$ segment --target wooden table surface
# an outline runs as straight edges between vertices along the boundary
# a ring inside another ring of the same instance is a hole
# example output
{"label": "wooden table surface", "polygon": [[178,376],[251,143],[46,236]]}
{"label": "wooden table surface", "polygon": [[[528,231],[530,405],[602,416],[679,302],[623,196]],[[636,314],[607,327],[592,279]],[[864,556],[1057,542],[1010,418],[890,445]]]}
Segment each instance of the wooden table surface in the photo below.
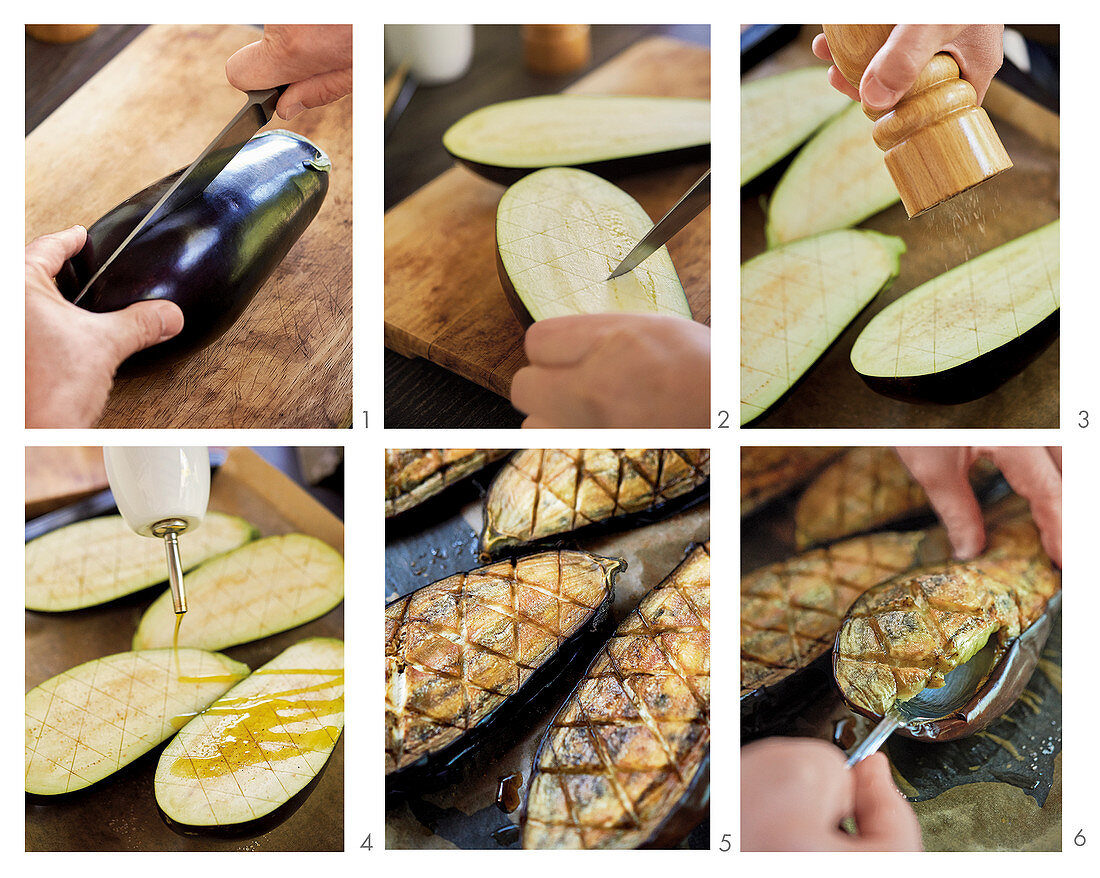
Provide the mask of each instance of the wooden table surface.
{"label": "wooden table surface", "polygon": [[[454,84],[418,89],[385,143],[385,206],[387,210],[452,166],[452,160],[440,145],[443,132],[460,117],[485,104],[543,93],[557,93],[640,39],[660,33],[708,46],[710,30],[704,26],[616,25],[592,27],[592,58],[588,67],[566,76],[534,76],[523,67],[521,39],[518,26],[490,25],[476,27],[474,55],[469,74]],[[385,353],[385,426],[391,428],[430,427],[517,427],[523,419],[507,400],[422,359],[410,359],[387,349]]]}

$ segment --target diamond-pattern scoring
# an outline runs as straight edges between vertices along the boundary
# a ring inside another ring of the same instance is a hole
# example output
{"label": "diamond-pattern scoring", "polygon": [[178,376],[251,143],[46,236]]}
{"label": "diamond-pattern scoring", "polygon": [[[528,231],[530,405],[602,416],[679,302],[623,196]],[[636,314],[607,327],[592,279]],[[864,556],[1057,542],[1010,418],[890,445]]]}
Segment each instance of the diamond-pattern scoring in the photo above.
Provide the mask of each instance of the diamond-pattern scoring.
{"label": "diamond-pattern scoring", "polygon": [[[343,557],[319,539],[302,534],[290,534],[262,539],[212,561],[196,570],[185,582],[190,608],[180,629],[180,643],[210,649],[220,649],[293,627],[318,617],[338,604],[343,596]],[[170,594],[166,593],[146,611],[135,637],[135,647],[171,646],[175,623]]]}
{"label": "diamond-pattern scoring", "polygon": [[528,796],[523,843],[525,848],[581,848],[636,847],[648,838],[686,792],[709,746],[710,662],[710,543],[699,547],[659,585],[647,594],[599,653],[580,684],[557,715],[539,747]]}
{"label": "diamond-pattern scoring", "polygon": [[[903,377],[941,372],[971,360],[1009,342],[1044,320],[1060,303],[1060,274],[1057,223],[963,264],[901,297],[869,322],[853,346],[852,361],[859,372],[872,376]],[[1011,266],[999,266],[990,271],[990,260],[1014,257]]]}
{"label": "diamond-pattern scoring", "polygon": [[819,469],[840,453],[840,449],[829,447],[800,447],[761,446],[741,448],[741,483],[740,487],[741,515],[747,516],[774,498],[787,492],[808,479]]}
{"label": "diamond-pattern scoring", "polygon": [[391,602],[386,609],[386,774],[446,747],[480,723],[510,696],[575,633],[588,623],[607,596],[612,574],[622,562],[573,551],[554,551],[497,563],[444,579]]}
{"label": "diamond-pattern scoring", "polygon": [[25,752],[26,790],[54,794],[77,790],[108,776],[172,735],[184,721],[214,700],[247,673],[247,668],[222,656],[192,649],[127,652],[86,663],[54,677],[32,690],[25,699],[26,748]]}
{"label": "diamond-pattern scoring", "polygon": [[524,291],[525,304],[536,320],[575,312],[577,302],[585,302],[587,312],[615,310],[612,306],[621,299],[634,299],[638,288],[649,291],[651,311],[669,310],[673,302],[656,300],[663,288],[680,289],[679,279],[664,247],[626,275],[608,282],[607,276],[653,224],[644,210],[613,185],[587,172],[557,167],[533,173],[508,189],[498,208],[496,230],[498,251],[514,287]]}
{"label": "diamond-pattern scoring", "polygon": [[923,536],[920,532],[875,534],[817,549],[746,574],[741,581],[741,669],[743,693],[774,685],[817,659],[831,648],[847,608],[867,589],[917,565]]}
{"label": "diamond-pattern scoring", "polygon": [[614,517],[647,510],[693,490],[709,477],[709,449],[531,449],[517,452],[502,469],[491,486],[485,505],[486,526],[481,548],[488,552],[501,545],[533,541],[557,533],[562,533]]}
{"label": "diamond-pattern scoring", "polygon": [[386,484],[386,518],[392,517],[422,502],[448,486],[507,454],[508,450],[482,449],[387,449],[385,470]]}
{"label": "diamond-pattern scoring", "polygon": [[341,734],[344,722],[344,666],[342,641],[317,637],[292,646],[227,693],[181,729],[162,754],[156,773],[156,795],[159,806],[172,818],[189,825],[217,825],[236,824],[264,816],[293,797],[321,771]]}

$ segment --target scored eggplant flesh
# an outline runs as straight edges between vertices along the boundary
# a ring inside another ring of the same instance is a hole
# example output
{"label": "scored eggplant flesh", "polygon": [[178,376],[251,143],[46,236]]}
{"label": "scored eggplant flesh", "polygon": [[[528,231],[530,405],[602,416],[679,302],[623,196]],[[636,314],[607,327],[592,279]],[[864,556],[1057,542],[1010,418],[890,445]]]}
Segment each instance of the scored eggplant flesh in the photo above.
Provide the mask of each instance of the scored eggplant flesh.
{"label": "scored eggplant flesh", "polygon": [[677,820],[677,812],[686,811],[697,822],[710,790],[694,783],[710,749],[710,556],[708,543],[696,547],[665,580],[648,593],[604,646],[543,737],[536,754],[522,823],[524,848],[633,848],[645,845],[671,846],[691,828],[689,820]]}
{"label": "scored eggplant flesh", "polygon": [[480,550],[489,555],[503,548],[532,542],[554,535],[569,532],[596,522],[649,510],[698,488],[709,476],[710,452],[706,449],[527,449],[514,454],[496,476],[486,498]]}
{"label": "scored eggplant flesh", "polygon": [[449,486],[508,454],[508,450],[486,449],[386,449],[385,464],[386,518],[393,517],[423,502]]}
{"label": "scored eggplant flesh", "polygon": [[821,447],[746,446],[741,449],[740,515],[744,517],[753,513],[774,499],[787,493],[812,478],[815,473],[842,452],[841,448]]}
{"label": "scored eggplant flesh", "polygon": [[1047,560],[1033,551],[1039,540],[1031,535],[1035,525],[1020,522],[1007,524],[991,542],[991,550],[971,562],[948,564],[895,578],[866,591],[851,607],[837,637],[834,655],[834,672],[844,700],[864,714],[880,718],[897,702],[911,699],[925,688],[943,687],[945,674],[970,660],[994,636],[1001,652],[1044,613],[1051,598],[1061,587],[1060,575]]}
{"label": "scored eggplant flesh", "polygon": [[443,579],[393,601],[386,608],[386,667],[385,756],[387,785],[415,786],[416,774],[431,775],[434,767],[465,755],[467,738],[506,706],[513,708],[530,695],[532,677],[567,660],[579,637],[601,624],[614,596],[614,581],[626,562],[575,551],[553,551],[497,563]]}
{"label": "scored eggplant flesh", "polygon": [[825,548],[819,548],[748,573],[741,579],[741,690],[743,695],[779,684],[824,656],[832,647],[846,611],[859,596],[873,586],[936,558],[944,548],[922,531],[903,533],[882,533],[852,538]]}

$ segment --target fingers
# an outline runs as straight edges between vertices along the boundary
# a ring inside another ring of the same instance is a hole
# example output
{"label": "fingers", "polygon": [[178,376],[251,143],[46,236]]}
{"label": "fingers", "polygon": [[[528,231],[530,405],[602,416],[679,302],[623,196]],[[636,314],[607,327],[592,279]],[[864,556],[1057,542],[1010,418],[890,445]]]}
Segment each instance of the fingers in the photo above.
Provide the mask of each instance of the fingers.
{"label": "fingers", "polygon": [[924,490],[934,510],[944,526],[956,556],[961,560],[969,560],[981,552],[985,544],[985,528],[979,504],[968,479],[969,466],[972,459],[966,448],[912,447],[900,447],[896,450],[914,478]]}
{"label": "fingers", "polygon": [[827,75],[828,81],[831,86],[855,101],[860,101],[860,95],[858,90],[849,83],[835,66],[829,68]]}
{"label": "fingers", "polygon": [[1060,448],[1056,459],[1047,447],[998,447],[980,450],[995,462],[1012,489],[1028,501],[1033,519],[1040,533],[1044,548],[1055,563],[1061,568],[1062,554],[1062,517],[1061,513],[1062,485]]}
{"label": "fingers", "polygon": [[560,426],[565,425],[577,427],[598,426],[599,422],[590,397],[585,388],[577,386],[578,371],[566,369],[551,369],[534,366],[528,366],[519,370],[513,378],[510,394],[512,405],[521,412],[538,412],[531,424],[525,422],[525,426]]}
{"label": "fingers", "polygon": [[352,71],[346,68],[315,76],[290,86],[279,100],[276,109],[279,116],[288,121],[304,110],[327,105],[351,93],[352,89]]}
{"label": "fingers", "polygon": [[820,33],[814,37],[811,47],[814,55],[820,59],[831,63],[833,60],[827,39],[824,33]]}
{"label": "fingers", "polygon": [[146,348],[174,337],[182,330],[184,320],[182,311],[174,303],[163,300],[152,300],[136,303],[119,311],[94,315],[100,324],[100,331],[107,342],[112,346],[115,356],[115,368],[131,355]]}
{"label": "fingers", "polygon": [[247,45],[236,52],[227,60],[225,68],[227,80],[236,88],[245,91],[272,88],[286,83],[280,79],[284,74],[285,64],[270,40],[263,39]]}
{"label": "fingers", "polygon": [[918,851],[922,849],[920,828],[915,813],[893,783],[888,761],[883,753],[877,753],[852,767],[855,786],[853,815],[859,832],[859,849],[883,851]]}
{"label": "fingers", "polygon": [[971,83],[976,91],[978,104],[981,105],[992,79],[1003,63],[1003,25],[971,25],[951,43],[945,46],[944,50],[950,52],[959,64],[961,77]]}
{"label": "fingers", "polygon": [[25,246],[25,256],[28,266],[44,271],[51,278],[55,277],[62,267],[66,260],[77,254],[84,245],[87,235],[85,229],[78,224],[68,229],[36,238]]}
{"label": "fingers", "polygon": [[884,111],[891,107],[912,87],[920,73],[936,53],[964,29],[964,25],[897,25],[863,72],[859,92],[863,104],[871,110]]}
{"label": "fingers", "polygon": [[538,321],[527,330],[525,338],[525,350],[529,361],[534,365],[551,368],[559,368],[578,364],[591,351],[595,343],[608,332],[616,330],[622,325],[623,315],[609,313],[558,317]]}

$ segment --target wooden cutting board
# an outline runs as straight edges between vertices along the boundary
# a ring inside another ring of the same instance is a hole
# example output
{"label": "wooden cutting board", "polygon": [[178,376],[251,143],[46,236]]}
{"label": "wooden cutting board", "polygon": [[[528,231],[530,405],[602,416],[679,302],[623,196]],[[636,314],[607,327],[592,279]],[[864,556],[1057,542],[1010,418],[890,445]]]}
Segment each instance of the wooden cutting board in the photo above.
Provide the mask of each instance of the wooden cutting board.
{"label": "wooden cutting board", "polygon": [[[307,136],[332,158],[330,187],[321,211],[235,325],[213,345],[182,362],[151,375],[117,379],[99,427],[326,427],[351,425],[352,273],[352,105],[349,97],[332,105],[306,112],[288,124],[276,117],[267,128],[286,128]],[[196,26],[155,25],[147,29],[26,138],[26,240],[79,223],[86,225],[148,184],[189,163],[243,104],[243,96],[226,82],[223,65],[230,54],[259,37],[256,28],[240,25]]]}
{"label": "wooden cutting board", "polygon": [[[385,218],[385,346],[409,357],[423,357],[506,397],[515,372],[524,365],[523,332],[501,290],[495,266],[495,211],[505,187],[486,181],[458,165],[444,173],[389,211]],[[710,97],[710,51],[662,36],[639,42],[567,89],[570,93]],[[710,213],[709,208],[671,241],[668,247],[697,322],[710,323]],[[663,215],[705,170],[706,165],[692,165],[622,178],[616,181],[656,219]]]}

